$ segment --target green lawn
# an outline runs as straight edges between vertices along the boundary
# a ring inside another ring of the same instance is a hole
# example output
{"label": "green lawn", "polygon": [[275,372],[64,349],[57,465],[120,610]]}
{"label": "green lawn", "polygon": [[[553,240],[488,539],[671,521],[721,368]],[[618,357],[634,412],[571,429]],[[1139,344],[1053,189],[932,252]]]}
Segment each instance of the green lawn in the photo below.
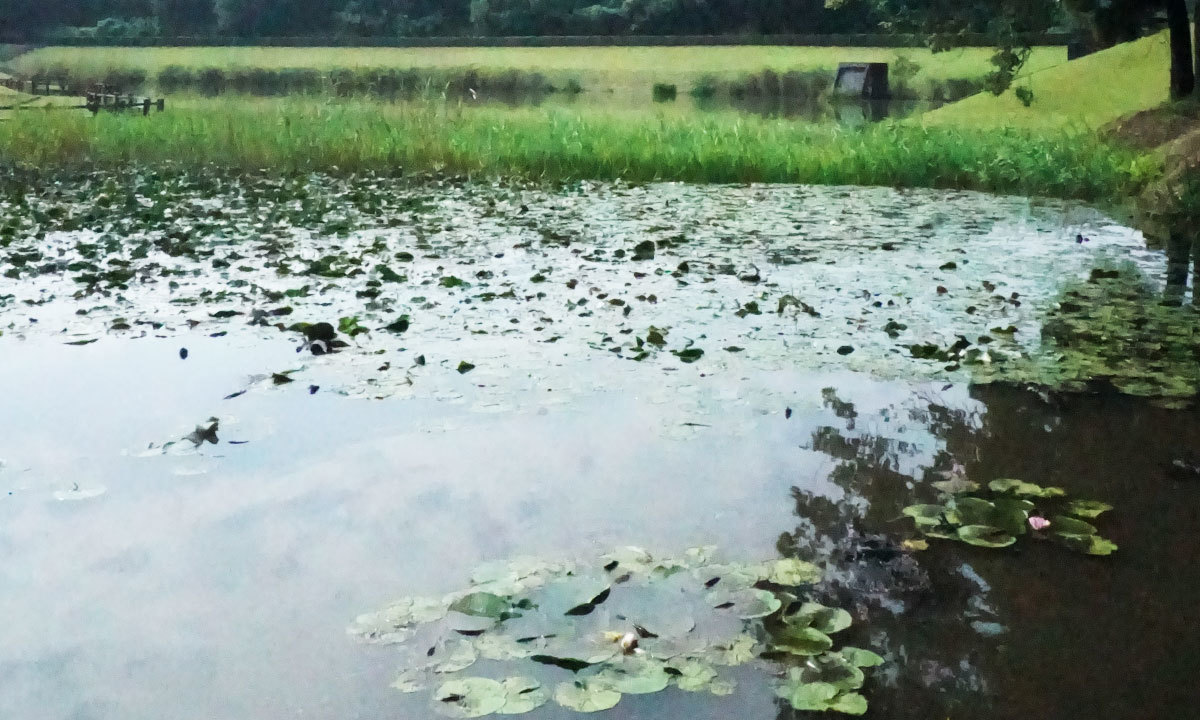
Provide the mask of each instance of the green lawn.
{"label": "green lawn", "polygon": [[[677,83],[684,91],[703,75],[738,76],[769,69],[777,71],[825,69],[833,70],[840,61],[895,61],[902,57],[920,65],[915,83],[979,77],[989,72],[990,48],[970,48],[935,54],[923,49],[756,46],[726,47],[448,48],[267,48],[263,47],[135,48],[44,48],[19,56],[11,65],[18,72],[27,73],[61,66],[77,76],[98,77],[110,70],[139,70],[152,78],[169,65],[192,68],[253,69],[311,68],[320,69],[419,68],[425,69],[476,68],[492,71],[516,70],[541,72],[551,80],[578,79],[589,90],[647,86],[655,82]],[[1033,71],[1066,62],[1065,47],[1036,48],[1030,66]]]}
{"label": "green lawn", "polygon": [[1036,97],[1031,107],[1025,107],[1012,90],[999,97],[983,93],[926,114],[921,118],[925,124],[982,127],[1062,128],[1093,131],[1125,115],[1159,106],[1168,101],[1169,54],[1166,32],[1125,44],[1067,63],[1041,70],[1033,69],[1017,86],[1030,86]]}

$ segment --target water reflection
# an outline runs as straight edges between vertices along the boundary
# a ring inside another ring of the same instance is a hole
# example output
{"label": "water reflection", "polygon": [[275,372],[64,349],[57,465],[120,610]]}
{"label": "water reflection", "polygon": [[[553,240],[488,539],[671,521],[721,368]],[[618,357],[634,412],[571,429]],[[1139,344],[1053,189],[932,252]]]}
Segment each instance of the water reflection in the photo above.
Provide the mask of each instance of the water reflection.
{"label": "water reflection", "polygon": [[[1194,600],[1200,577],[1190,560],[1200,548],[1195,538],[1200,486],[1169,480],[1171,462],[1200,444],[1200,419],[1131,400],[1083,396],[1047,396],[1013,387],[973,387],[968,403],[930,397],[865,418],[842,404],[842,423],[816,429],[811,447],[838,461],[829,478],[845,490],[847,501],[836,503],[794,487],[799,526],[779,539],[786,552],[835,551],[876,532],[895,536],[905,524],[896,522],[901,507],[919,497],[932,498],[927,482],[952,469],[980,481],[1009,476],[1065,487],[1072,493],[1104,498],[1118,508],[1110,528],[1122,551],[1112,560],[1076,556],[1048,544],[1023,544],[1019,550],[998,552],[941,542],[916,557],[929,579],[928,588],[898,587],[886,603],[860,603],[858,609],[869,621],[856,626],[862,642],[889,651],[895,662],[885,690],[873,694],[871,718],[940,717],[965,712],[982,718],[1186,717],[1200,695],[1190,676],[1200,659],[1200,612]],[[936,458],[915,476],[897,469],[928,449],[905,444],[898,429],[916,423],[937,439]],[[879,569],[876,563],[842,563],[848,575]]]}

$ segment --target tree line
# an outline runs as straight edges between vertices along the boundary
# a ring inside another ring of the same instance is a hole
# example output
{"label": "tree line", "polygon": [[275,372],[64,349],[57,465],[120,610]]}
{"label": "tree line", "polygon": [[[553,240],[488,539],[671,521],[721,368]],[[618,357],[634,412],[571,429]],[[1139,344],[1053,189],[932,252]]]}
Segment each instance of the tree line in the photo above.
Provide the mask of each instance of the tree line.
{"label": "tree line", "polygon": [[799,33],[879,33],[881,20],[867,4],[856,2],[853,7],[826,8],[826,0],[0,0],[0,35],[36,39],[50,32],[88,34],[102,37],[147,36],[228,35],[247,38],[332,35],[374,37],[488,35],[492,36],[750,34]]}

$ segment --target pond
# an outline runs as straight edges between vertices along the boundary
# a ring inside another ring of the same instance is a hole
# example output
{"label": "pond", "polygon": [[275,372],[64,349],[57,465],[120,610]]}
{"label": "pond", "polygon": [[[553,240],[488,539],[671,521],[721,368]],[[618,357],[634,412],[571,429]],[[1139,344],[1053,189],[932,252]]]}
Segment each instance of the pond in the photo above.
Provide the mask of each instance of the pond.
{"label": "pond", "polygon": [[[974,382],[964,367],[914,357],[907,346],[989,334],[994,355],[1039,353],[1039,329],[1060,288],[1106,259],[1128,261],[1159,283],[1163,259],[1138,234],[1078,205],[968,194],[845,188],[582,184],[553,188],[446,181],[208,178],[135,175],[74,178],[0,200],[0,225],[14,228],[0,248],[0,567],[1,716],[53,719],[199,717],[429,717],[434,699],[389,688],[404,666],[404,646],[368,643],[346,631],[359,617],[406,596],[439,596],[465,588],[476,566],[525,556],[584,565],[631,544],[663,557],[714,544],[730,563],[800,557],[846,579],[838,594],[855,621],[845,640],[885,658],[866,678],[869,718],[1186,717],[1200,696],[1191,678],[1200,654],[1199,572],[1193,566],[1200,485],[1187,469],[1200,442],[1198,416],[1119,396],[1073,395]],[[938,541],[911,555],[920,584],[855,583],[861,564],[844,558],[861,537],[913,538],[903,507],[935,498],[931,483],[945,477],[1020,478],[1114,505],[1097,523],[1121,549],[1111,557],[1082,556],[1050,543],[1023,542],[1003,551]],[[778,661],[757,659],[727,670],[731,695],[667,691],[622,696],[613,718],[801,717],[776,695]],[[547,687],[571,678],[570,671],[545,667],[537,676]],[[574,717],[550,701],[529,717]],[[465,674],[499,672],[483,660]]]}

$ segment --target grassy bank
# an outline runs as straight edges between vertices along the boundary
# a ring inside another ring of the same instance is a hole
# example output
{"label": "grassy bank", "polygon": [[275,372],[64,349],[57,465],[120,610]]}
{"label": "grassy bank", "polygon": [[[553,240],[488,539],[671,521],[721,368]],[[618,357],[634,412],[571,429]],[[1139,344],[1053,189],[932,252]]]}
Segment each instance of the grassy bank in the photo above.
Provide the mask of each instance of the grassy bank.
{"label": "grassy bank", "polygon": [[[1168,82],[1169,54],[1167,34],[1162,33],[1134,42],[1123,44],[1077,60],[1039,71],[1036,67],[1011,90],[998,97],[986,92],[926,114],[924,119],[927,124],[984,127],[1064,128],[1084,131],[1095,130],[1124,116],[1159,106],[1168,101]],[[1016,88],[1030,88],[1034,94],[1034,102],[1027,108],[1016,95]]]}
{"label": "grassy bank", "polygon": [[[574,80],[588,90],[648,89],[654,82],[673,83],[686,91],[706,76],[729,79],[770,70],[775,72],[834,71],[841,61],[897,62],[901,58],[917,66],[912,82],[917,86],[981,77],[990,71],[990,48],[968,48],[937,54],[921,49],[760,46],[733,47],[461,48],[92,48],[49,47],[20,56],[11,64],[15,71],[28,75],[46,72],[66,73],[82,80],[134,74],[152,81],[170,67],[195,72],[209,69],[232,73],[240,71],[316,70],[321,72],[422,69],[429,72],[472,68],[492,74],[514,71],[541,74],[558,86]],[[1065,48],[1036,48],[1029,64],[1034,71],[1066,62]]]}
{"label": "grassy bank", "polygon": [[115,166],[134,164],[209,165],[251,170],[426,171],[564,179],[684,180],[702,182],[785,182],[955,188],[1092,199],[1117,197],[1139,185],[1144,166],[1133,153],[1116,150],[1089,138],[1056,133],[986,132],[888,123],[858,131],[722,113],[700,118],[656,111],[618,112],[463,107],[453,103],[378,104],[358,100],[334,104],[302,99],[230,102],[200,99],[176,103],[169,112],[147,118],[103,114],[95,118],[71,113],[17,114],[0,133],[0,162],[32,167]]}

